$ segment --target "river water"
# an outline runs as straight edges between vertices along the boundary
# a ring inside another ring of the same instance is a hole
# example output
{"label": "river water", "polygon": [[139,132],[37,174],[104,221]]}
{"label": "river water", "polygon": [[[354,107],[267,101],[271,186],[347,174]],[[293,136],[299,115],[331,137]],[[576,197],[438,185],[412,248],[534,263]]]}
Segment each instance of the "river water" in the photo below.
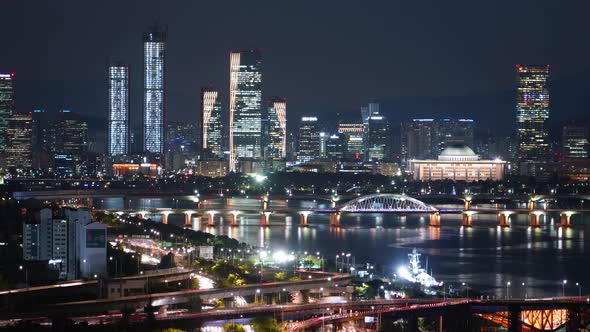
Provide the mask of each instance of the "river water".
{"label": "river water", "polygon": [[[561,296],[563,290],[563,280],[567,280],[564,295],[577,296],[580,289],[575,284],[580,283],[582,293],[590,293],[590,235],[590,215],[573,215],[571,228],[557,228],[559,215],[541,216],[541,228],[529,228],[527,214],[511,215],[511,228],[498,228],[495,215],[474,215],[472,228],[461,227],[461,215],[442,215],[441,228],[436,228],[428,226],[428,216],[410,215],[406,217],[394,214],[343,214],[340,228],[329,227],[329,215],[309,215],[309,227],[299,227],[299,216],[295,214],[273,214],[270,219],[271,227],[260,227],[260,214],[239,214],[240,227],[230,227],[228,217],[216,216],[216,227],[208,228],[193,219],[193,228],[219,235],[226,235],[249,244],[279,250],[319,253],[333,258],[336,254],[344,252],[353,254],[357,264],[367,262],[378,264],[387,275],[392,276],[399,267],[408,261],[407,254],[415,247],[422,255],[422,265],[428,257],[428,269],[432,271],[435,278],[449,284],[459,285],[463,283],[486,294],[503,297],[507,294],[516,297],[544,297]],[[133,199],[129,206],[136,209],[169,208],[191,209],[195,207],[193,200],[180,198],[171,199]],[[255,209],[261,205],[257,200],[241,198],[203,201],[203,208]],[[324,202],[293,200],[271,201],[271,208],[292,207],[296,208],[329,207]],[[94,200],[95,208],[123,209],[123,201],[119,198]],[[184,215],[169,215],[169,222],[181,225],[184,221]],[[160,215],[149,216],[154,220],[160,220]]]}

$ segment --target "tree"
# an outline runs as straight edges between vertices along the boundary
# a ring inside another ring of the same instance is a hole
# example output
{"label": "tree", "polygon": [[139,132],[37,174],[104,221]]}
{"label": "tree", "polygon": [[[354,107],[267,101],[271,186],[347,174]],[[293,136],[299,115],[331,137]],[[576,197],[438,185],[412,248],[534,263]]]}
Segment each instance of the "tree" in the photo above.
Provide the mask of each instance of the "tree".
{"label": "tree", "polygon": [[235,323],[229,323],[225,325],[224,326],[223,328],[224,332],[246,332],[245,327],[244,329],[243,325]]}
{"label": "tree", "polygon": [[285,330],[276,320],[271,318],[265,317],[255,317],[250,323],[255,332],[284,332]]}
{"label": "tree", "polygon": [[278,281],[284,281],[286,278],[286,273],[284,272],[277,272],[275,275],[275,279]]}
{"label": "tree", "polygon": [[203,300],[199,297],[190,297],[187,303],[187,309],[191,312],[200,312],[202,309]]}
{"label": "tree", "polygon": [[195,278],[192,279],[191,284],[191,288],[194,289],[200,289],[200,284],[199,279],[195,277]]}

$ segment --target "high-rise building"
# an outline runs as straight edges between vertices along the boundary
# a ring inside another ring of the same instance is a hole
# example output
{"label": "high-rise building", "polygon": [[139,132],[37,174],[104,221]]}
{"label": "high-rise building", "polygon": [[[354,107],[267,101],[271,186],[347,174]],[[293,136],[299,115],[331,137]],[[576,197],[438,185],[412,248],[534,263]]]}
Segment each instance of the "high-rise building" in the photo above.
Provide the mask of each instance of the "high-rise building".
{"label": "high-rise building", "polygon": [[550,67],[547,65],[516,65],[517,79],[517,96],[516,111],[517,133],[519,145],[519,161],[540,162],[545,160],[549,153],[547,137],[548,133],[545,123],[549,116],[549,89],[548,84]]}
{"label": "high-rise building", "polygon": [[287,131],[286,102],[285,98],[277,98],[279,97],[269,99],[268,112],[268,157],[271,159],[282,159],[286,158]]}
{"label": "high-rise building", "polygon": [[344,159],[347,153],[347,140],[348,136],[346,134],[342,134],[334,134],[329,136],[326,145],[325,151],[325,156],[328,160],[337,161]]}
{"label": "high-rise building", "polygon": [[391,144],[391,141],[389,133],[389,126],[387,120],[384,116],[379,114],[378,110],[370,116],[368,120],[368,126],[366,136],[366,151],[365,155],[367,160],[372,161],[380,161],[389,157],[389,148]]}
{"label": "high-rise building", "polygon": [[230,128],[229,132],[230,164],[230,171],[236,171],[236,166],[240,159],[260,159],[262,155],[261,138],[262,140],[262,112],[261,108],[262,88],[262,59],[260,50],[246,50],[244,51],[231,51],[230,56]]}
{"label": "high-rise building", "polygon": [[320,130],[317,117],[311,116],[305,116],[301,118],[301,124],[299,130],[299,140],[297,158],[298,162],[303,163],[320,158]]}
{"label": "high-rise building", "polygon": [[50,141],[53,146],[53,153],[54,167],[55,171],[65,176],[78,175],[82,174],[86,165],[86,160],[88,149],[88,124],[82,120],[79,113],[68,110],[61,110],[58,114],[57,121],[52,124],[51,137]]}
{"label": "high-rise building", "polygon": [[15,110],[14,89],[14,73],[6,74],[0,73],[0,154],[5,150],[7,142],[7,131],[9,118],[10,118]]}
{"label": "high-rise building", "polygon": [[92,222],[90,211],[85,209],[77,209],[63,208],[55,216],[51,209],[45,208],[36,213],[33,222],[23,223],[23,258],[28,261],[50,260],[50,266],[60,271],[60,279],[78,279],[82,277],[92,277],[96,275],[105,276],[107,271],[106,266],[106,226],[97,222]]}
{"label": "high-rise building", "polygon": [[153,25],[143,36],[144,48],[144,106],[143,110],[144,122],[143,132],[144,138],[144,150],[147,152],[160,155],[164,153],[166,111],[165,102],[165,64],[166,42],[167,32],[157,25]]}
{"label": "high-rise building", "polygon": [[201,110],[202,116],[201,120],[202,126],[202,148],[205,155],[210,155],[219,158],[223,158],[223,135],[222,114],[222,110],[219,92],[211,86],[201,88]]}
{"label": "high-rise building", "polygon": [[339,134],[345,134],[347,138],[346,151],[345,157],[353,159],[362,159],[364,152],[364,125],[361,121],[356,122],[354,121],[342,121],[338,124],[338,128],[337,130]]}
{"label": "high-rise building", "polygon": [[108,102],[109,114],[108,141],[108,152],[110,156],[119,155],[125,155],[129,153],[129,67],[121,63],[116,63],[108,67],[109,77],[109,98]]}
{"label": "high-rise building", "polygon": [[580,125],[565,125],[562,129],[562,145],[564,158],[569,159],[587,159],[589,156],[589,131],[588,126]]}
{"label": "high-rise building", "polygon": [[26,169],[33,167],[33,153],[34,131],[34,123],[31,113],[21,114],[15,113],[9,118],[7,132],[7,139],[8,143],[4,153],[4,157],[2,163],[5,168]]}

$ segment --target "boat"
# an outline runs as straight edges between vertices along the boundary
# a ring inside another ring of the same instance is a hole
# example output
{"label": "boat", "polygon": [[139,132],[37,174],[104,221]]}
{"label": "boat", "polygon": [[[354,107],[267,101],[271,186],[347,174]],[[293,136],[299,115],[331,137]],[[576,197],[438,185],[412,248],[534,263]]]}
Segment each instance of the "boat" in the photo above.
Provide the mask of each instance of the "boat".
{"label": "boat", "polygon": [[423,286],[427,288],[435,287],[439,287],[443,285],[443,282],[439,282],[433,277],[427,273],[426,269],[422,268],[420,262],[420,258],[421,254],[417,252],[415,247],[409,255],[408,253],[409,263],[407,267],[403,266],[398,269],[398,277],[409,282],[418,283]]}

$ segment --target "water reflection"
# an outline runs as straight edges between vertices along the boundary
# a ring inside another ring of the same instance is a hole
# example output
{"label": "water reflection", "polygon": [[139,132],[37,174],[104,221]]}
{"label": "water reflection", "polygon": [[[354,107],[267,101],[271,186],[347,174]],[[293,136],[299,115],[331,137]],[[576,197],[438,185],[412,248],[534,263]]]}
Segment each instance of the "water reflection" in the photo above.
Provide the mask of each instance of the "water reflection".
{"label": "water reflection", "polygon": [[[473,227],[462,227],[461,215],[443,215],[440,227],[429,227],[428,216],[413,215],[401,216],[393,214],[362,214],[342,215],[340,227],[329,227],[328,215],[312,214],[309,218],[309,227],[300,227],[298,214],[271,214],[269,227],[260,227],[260,214],[240,214],[238,227],[229,227],[228,215],[216,214],[214,227],[207,227],[204,218],[195,215],[192,219],[192,229],[206,231],[218,235],[226,235],[253,245],[297,251],[320,252],[328,257],[343,252],[350,252],[354,254],[358,263],[369,261],[381,265],[387,274],[393,274],[399,265],[407,262],[407,254],[414,247],[429,257],[429,264],[437,278],[446,282],[458,284],[463,282],[497,296],[506,296],[506,282],[511,281],[509,292],[515,296],[524,296],[525,288],[528,296],[557,296],[562,292],[558,281],[565,279],[583,282],[590,271],[590,255],[585,253],[585,232],[590,225],[590,220],[583,215],[576,215],[571,228],[555,227],[559,222],[559,215],[550,214],[541,216],[540,227],[530,227],[528,214],[510,216],[510,227],[499,227],[496,215],[473,215]],[[177,205],[183,209],[194,209],[195,202],[190,200],[151,199],[132,199],[129,205],[136,208],[169,208]],[[203,200],[203,208],[220,209],[229,206],[236,209],[249,209],[260,206],[260,201],[243,199]],[[323,201],[270,201],[270,207],[311,208],[330,204]],[[124,205],[122,199],[105,199],[94,204],[111,209],[120,209]],[[170,214],[169,223],[183,225],[185,216]],[[161,220],[161,214],[148,215],[154,220]],[[571,287],[566,293],[574,294],[575,290]]]}

